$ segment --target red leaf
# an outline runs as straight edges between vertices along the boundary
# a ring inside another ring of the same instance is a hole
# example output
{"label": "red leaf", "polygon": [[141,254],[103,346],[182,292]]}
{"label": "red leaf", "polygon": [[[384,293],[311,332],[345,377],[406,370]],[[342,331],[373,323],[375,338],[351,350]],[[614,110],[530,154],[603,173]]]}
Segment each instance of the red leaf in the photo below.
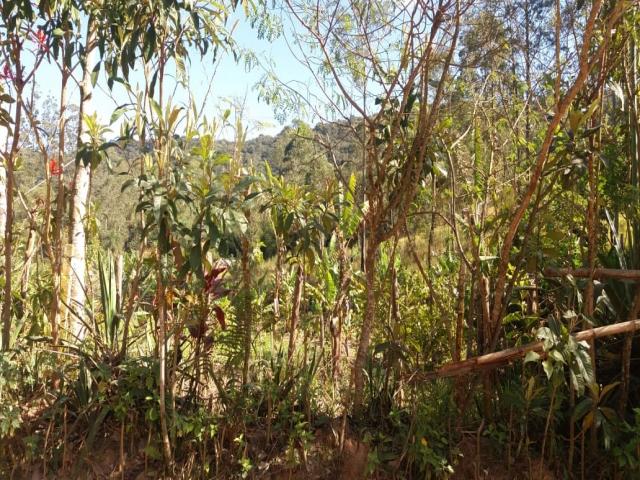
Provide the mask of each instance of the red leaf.
{"label": "red leaf", "polygon": [[5,63],[2,68],[2,72],[0,75],[0,79],[5,80],[12,80],[13,78],[11,69],[8,63]]}
{"label": "red leaf", "polygon": [[222,329],[226,329],[225,314],[223,310],[217,305],[216,304],[213,308],[217,319],[220,324]]}
{"label": "red leaf", "polygon": [[226,264],[221,266],[215,266],[210,272],[205,275],[205,287],[204,289],[206,293],[214,295],[214,299],[220,298],[222,296],[226,295],[225,290],[221,288],[223,280],[224,275],[227,270]]}

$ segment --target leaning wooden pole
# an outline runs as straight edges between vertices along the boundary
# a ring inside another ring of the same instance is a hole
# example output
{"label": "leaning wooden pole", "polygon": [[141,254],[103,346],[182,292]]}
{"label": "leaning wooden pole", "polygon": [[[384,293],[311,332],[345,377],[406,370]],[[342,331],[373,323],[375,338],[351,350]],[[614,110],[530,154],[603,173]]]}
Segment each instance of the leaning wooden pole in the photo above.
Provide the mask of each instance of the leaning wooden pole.
{"label": "leaning wooden pole", "polygon": [[[412,381],[416,381],[440,378],[452,377],[499,367],[510,363],[523,357],[529,352],[543,352],[544,341],[539,341],[533,343],[496,352],[445,365],[433,372],[414,374]],[[577,333],[572,337],[577,341],[592,340],[603,337],[636,331],[640,331],[640,319],[628,321],[600,327],[584,330]]]}
{"label": "leaning wooden pole", "polygon": [[[615,279],[625,281],[640,281],[640,270],[639,270],[605,268],[595,268],[593,271],[593,279]],[[567,268],[546,268],[544,271],[544,277],[562,277],[570,275],[577,278],[589,278],[591,274],[590,268],[579,268],[575,269]]]}

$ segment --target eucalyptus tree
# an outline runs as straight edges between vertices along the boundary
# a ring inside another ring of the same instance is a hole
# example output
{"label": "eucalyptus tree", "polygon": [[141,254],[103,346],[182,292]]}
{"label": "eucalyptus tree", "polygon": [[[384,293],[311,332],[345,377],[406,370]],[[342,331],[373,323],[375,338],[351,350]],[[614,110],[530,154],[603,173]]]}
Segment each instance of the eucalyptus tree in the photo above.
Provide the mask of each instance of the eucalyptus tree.
{"label": "eucalyptus tree", "polygon": [[375,265],[380,245],[395,235],[403,224],[425,170],[432,132],[437,123],[461,29],[461,19],[470,4],[457,0],[435,2],[329,2],[320,9],[315,2],[296,2],[291,0],[286,3],[303,36],[301,42],[307,41],[306,62],[326,92],[326,102],[348,121],[354,116],[365,135],[357,135],[364,147],[363,162],[366,203],[364,222],[367,240],[365,254],[366,300],[357,353],[353,368],[353,402],[356,409],[361,406],[364,390],[364,369],[376,316],[376,294]]}
{"label": "eucalyptus tree", "polygon": [[87,11],[88,16],[81,57],[82,75],[80,82],[79,123],[77,142],[77,155],[72,186],[71,220],[69,233],[70,253],[67,305],[72,308],[77,319],[74,323],[73,334],[79,340],[83,339],[85,332],[85,326],[83,321],[86,296],[86,261],[85,257],[86,241],[86,234],[84,226],[89,198],[91,171],[91,158],[86,150],[86,145],[91,141],[85,118],[93,113],[93,74],[98,61],[97,41],[98,37],[98,28],[95,11]]}

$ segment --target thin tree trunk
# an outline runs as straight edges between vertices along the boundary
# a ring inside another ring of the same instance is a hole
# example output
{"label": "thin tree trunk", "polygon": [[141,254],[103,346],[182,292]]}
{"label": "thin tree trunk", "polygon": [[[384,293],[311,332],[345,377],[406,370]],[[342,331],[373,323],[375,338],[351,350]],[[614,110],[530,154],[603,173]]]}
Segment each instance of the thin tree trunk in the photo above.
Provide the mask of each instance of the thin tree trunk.
{"label": "thin tree trunk", "polygon": [[279,234],[276,234],[276,262],[275,275],[274,298],[273,303],[274,313],[274,317],[276,325],[279,325],[280,317],[280,296],[282,281],[282,266],[283,252],[284,250],[282,238]]}
{"label": "thin tree trunk", "polygon": [[365,275],[366,297],[365,309],[358,347],[353,367],[353,406],[356,413],[362,408],[362,404],[364,397],[364,372],[372,331],[375,321],[376,314],[375,273],[375,262],[378,246],[375,240],[374,235],[370,235],[365,258]]}
{"label": "thin tree trunk", "polygon": [[158,252],[157,293],[158,315],[158,347],[159,369],[159,413],[161,428],[161,432],[164,458],[167,463],[171,463],[171,446],[168,433],[166,405],[166,310],[164,281],[162,277],[162,254]]}
{"label": "thin tree trunk", "polygon": [[[459,278],[458,276],[457,293],[456,318],[454,338],[455,338],[454,347],[452,357],[455,362],[462,360],[464,328],[465,306],[465,297],[466,265],[464,261],[460,261]],[[466,405],[467,399],[465,393],[465,384],[463,379],[457,379],[454,383],[454,396],[455,404],[461,413]],[[458,414],[455,426],[457,431],[461,431],[463,416]]]}
{"label": "thin tree trunk", "polygon": [[[583,86],[595,64],[592,60],[600,58],[600,51],[591,56],[591,46],[596,24],[602,5],[603,0],[595,0],[592,7],[584,29],[583,44],[579,56],[579,71],[572,85],[559,103],[555,114],[547,128],[528,187],[523,197],[518,202],[519,206],[511,220],[500,251],[500,257],[494,291],[494,300],[491,315],[493,324],[499,322],[503,307],[507,276],[511,253],[511,249],[520,224],[530,204],[534,194],[538,189],[556,130],[573,101]],[[623,4],[618,2],[606,26],[611,27],[619,19],[623,11]]]}
{"label": "thin tree trunk", "polygon": [[[489,280],[486,275],[482,274],[480,281],[480,299],[482,311],[482,325],[484,346],[483,344],[482,349],[484,353],[489,353],[491,340],[493,336],[493,331],[500,327],[494,326],[490,316],[490,303]],[[482,374],[483,394],[483,414],[485,419],[491,420],[492,416],[492,395],[494,390],[491,376],[491,372],[485,372]]]}
{"label": "thin tree trunk", "polygon": [[[0,254],[4,253],[4,239],[6,234],[7,214],[7,174],[4,159],[0,159],[0,240]],[[0,265],[0,274],[4,274],[4,261]],[[3,318],[2,312],[4,310],[2,305],[0,305],[0,319]],[[4,345],[4,340],[1,344]],[[1,130],[4,127],[0,127]],[[1,254],[0,258],[5,258],[1,256]]]}
{"label": "thin tree trunk", "polygon": [[[2,309],[2,320],[3,324],[2,339],[2,349],[7,350],[10,345],[10,341],[12,314],[12,257],[13,235],[13,219],[14,171],[14,163],[19,149],[20,133],[20,127],[22,119],[22,102],[16,101],[16,111],[14,119],[14,128],[11,147],[6,158],[6,214],[4,238],[4,272],[5,278],[4,301]],[[21,75],[22,69],[19,46],[15,54],[16,63],[15,68],[17,78],[15,82],[17,99],[21,98],[23,88]]]}
{"label": "thin tree trunk", "polygon": [[[81,341],[87,332],[83,322],[86,294],[86,234],[84,222],[86,217],[89,198],[91,171],[91,165],[81,159],[76,162],[73,186],[73,200],[70,233],[71,254],[68,284],[68,304],[75,312],[72,332],[77,340]],[[97,27],[94,17],[88,19],[83,76],[80,86],[80,95],[78,145],[79,151],[84,143],[89,141],[87,128],[83,117],[92,112],[92,103],[93,89],[91,77],[97,59]]]}
{"label": "thin tree trunk", "polygon": [[[628,401],[631,376],[631,358],[634,333],[635,335],[635,329],[625,334],[622,355],[622,387],[618,407],[618,411],[621,418],[624,418],[624,414]],[[628,315],[628,320],[633,320],[637,318],[640,313],[640,283],[636,287],[633,303]]]}
{"label": "thin tree trunk", "polygon": [[291,364],[295,350],[296,335],[300,317],[300,310],[304,281],[304,268],[302,264],[298,264],[296,278],[293,295],[293,302],[290,320],[289,344],[288,349],[288,364]]}
{"label": "thin tree trunk", "polygon": [[6,228],[7,214],[7,173],[4,161],[0,161],[0,232],[1,238],[4,238]]}
{"label": "thin tree trunk", "polygon": [[457,289],[457,297],[455,335],[455,345],[452,357],[454,361],[460,361],[462,358],[464,327],[465,305],[465,291],[466,269],[466,264],[461,260],[460,265]]}
{"label": "thin tree trunk", "polygon": [[[597,184],[598,178],[598,169],[596,163],[595,154],[591,153],[588,159],[588,193],[586,217],[588,244],[588,250],[587,267],[589,271],[589,277],[587,281],[584,296],[584,303],[583,307],[584,315],[589,319],[593,318],[595,307],[594,288],[595,290],[594,277],[598,246],[598,227],[597,223],[598,215],[598,188]],[[596,422],[593,422],[590,428],[590,452],[595,455],[597,447],[597,429]],[[596,359],[596,351],[595,340],[589,340],[591,361],[593,368],[594,384],[596,381],[596,374],[597,370]],[[598,400],[598,393],[592,392],[593,405],[592,409],[594,416]],[[593,137],[589,140],[591,152],[596,150]],[[582,328],[585,329],[588,325],[584,322]],[[592,119],[592,127],[595,126]]]}
{"label": "thin tree trunk", "polygon": [[242,241],[242,267],[243,289],[243,309],[242,316],[243,320],[244,342],[244,352],[242,380],[244,386],[248,383],[249,366],[250,362],[252,334],[253,321],[252,288],[252,280],[250,268],[250,244],[249,239],[245,237]]}
{"label": "thin tree trunk", "polygon": [[436,182],[435,175],[436,174],[432,173],[432,200],[431,198],[432,206],[431,204],[432,210],[431,219],[428,238],[427,253],[427,267],[428,271],[431,271],[432,263],[432,258],[433,240],[436,227],[436,217],[437,219],[436,210],[435,200],[436,194]]}
{"label": "thin tree trunk", "polygon": [[482,332],[483,344],[481,347],[483,353],[488,353],[494,330],[499,327],[499,324],[494,326],[490,314],[490,291],[489,280],[486,275],[481,274],[480,279],[480,300],[482,312],[482,326],[481,328]]}
{"label": "thin tree trunk", "polygon": [[347,300],[350,277],[348,269],[347,250],[347,246],[342,234],[339,230],[337,237],[338,241],[339,269],[339,287],[338,296],[329,320],[330,322],[330,329],[332,337],[332,380],[335,382],[340,372],[341,344],[341,334],[344,321],[348,308]]}
{"label": "thin tree trunk", "polygon": [[32,261],[35,255],[38,242],[38,237],[37,230],[35,225],[31,225],[29,229],[28,238],[24,255],[24,261],[20,283],[20,293],[21,301],[23,304],[23,308],[27,300],[28,292],[28,286],[30,277]]}
{"label": "thin tree trunk", "polygon": [[[57,157],[58,165],[61,171],[58,177],[57,186],[56,208],[53,235],[53,249],[54,257],[52,260],[52,278],[53,284],[50,311],[51,332],[53,345],[57,345],[59,338],[59,325],[61,306],[60,300],[62,288],[61,281],[64,250],[64,244],[62,239],[64,211],[65,209],[65,197],[64,174],[63,167],[65,158],[66,130],[66,113],[68,98],[68,90],[67,86],[70,73],[66,65],[62,72],[60,96],[60,102],[58,132],[59,136]],[[65,43],[65,49],[70,47]]]}

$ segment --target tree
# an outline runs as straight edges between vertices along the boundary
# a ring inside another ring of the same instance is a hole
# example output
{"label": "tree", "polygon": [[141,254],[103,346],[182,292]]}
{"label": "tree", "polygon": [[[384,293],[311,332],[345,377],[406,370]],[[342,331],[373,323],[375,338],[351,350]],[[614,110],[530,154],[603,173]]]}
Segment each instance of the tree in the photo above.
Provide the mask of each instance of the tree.
{"label": "tree", "polygon": [[93,81],[92,76],[98,62],[98,24],[94,12],[89,12],[86,29],[85,42],[81,61],[82,67],[82,78],[80,82],[79,125],[77,141],[77,153],[73,185],[70,229],[69,234],[69,241],[71,246],[67,303],[73,310],[76,317],[74,323],[73,334],[76,339],[81,341],[87,332],[83,321],[86,296],[87,292],[86,281],[86,234],[84,224],[88,206],[91,176],[92,158],[86,147],[91,141],[89,134],[87,118],[93,114]]}
{"label": "tree", "polygon": [[[376,292],[375,277],[376,259],[380,245],[397,233],[403,224],[426,168],[431,134],[438,121],[440,109],[448,82],[450,67],[459,37],[461,17],[469,5],[453,0],[434,4],[393,2],[378,4],[363,2],[330,2],[321,11],[310,3],[287,2],[290,12],[307,36],[311,51],[305,51],[308,66],[319,65],[318,79],[327,79],[335,85],[334,90],[324,82],[319,86],[325,90],[327,102],[346,120],[353,124],[362,124],[363,165],[367,206],[364,221],[366,244],[364,263],[367,296],[356,358],[353,367],[353,403],[356,410],[361,407],[364,390],[364,369],[376,316]],[[348,108],[356,114],[355,121],[346,113]],[[352,127],[355,135],[358,128]]]}
{"label": "tree", "polygon": [[[2,45],[3,75],[13,90],[16,102],[9,147],[4,153],[6,176],[6,185],[0,184],[0,188],[4,187],[5,216],[4,247],[4,268],[5,274],[4,301],[2,309],[2,347],[4,351],[9,348],[10,342],[12,315],[12,271],[14,204],[15,184],[15,165],[21,145],[21,131],[24,102],[22,97],[26,87],[33,77],[44,57],[45,50],[40,47],[40,37],[36,37],[36,44],[33,61],[28,68],[24,63],[26,54],[31,53],[25,47],[34,34],[34,12],[30,2],[18,4],[12,9],[3,8],[0,13],[0,19],[7,32],[7,41]],[[4,115],[5,127],[8,125]]]}

